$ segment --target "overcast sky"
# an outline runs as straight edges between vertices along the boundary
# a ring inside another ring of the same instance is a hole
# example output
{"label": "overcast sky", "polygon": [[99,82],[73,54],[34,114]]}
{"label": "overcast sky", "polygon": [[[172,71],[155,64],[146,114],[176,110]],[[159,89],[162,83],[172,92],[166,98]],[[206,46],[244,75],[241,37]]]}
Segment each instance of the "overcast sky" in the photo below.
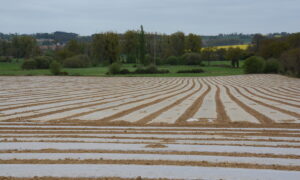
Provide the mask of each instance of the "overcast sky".
{"label": "overcast sky", "polygon": [[186,33],[195,33],[203,35],[212,35],[222,33],[256,33],[287,32],[300,32],[300,0],[0,0],[0,32],[7,33],[27,33],[48,32],[61,31],[74,32],[83,35],[88,35],[100,32],[107,31],[124,32],[129,29],[138,29],[142,23],[146,31],[165,33],[172,33],[178,31],[182,31]]}

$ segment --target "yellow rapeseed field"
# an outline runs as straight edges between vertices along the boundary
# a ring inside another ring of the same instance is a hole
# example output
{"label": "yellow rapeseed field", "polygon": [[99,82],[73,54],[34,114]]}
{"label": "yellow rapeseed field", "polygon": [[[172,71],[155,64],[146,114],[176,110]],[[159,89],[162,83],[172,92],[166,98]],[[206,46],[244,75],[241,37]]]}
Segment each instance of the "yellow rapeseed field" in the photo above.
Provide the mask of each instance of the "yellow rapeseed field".
{"label": "yellow rapeseed field", "polygon": [[217,49],[221,49],[221,48],[225,49],[232,48],[239,48],[244,50],[248,48],[249,46],[249,44],[246,44],[242,45],[234,45],[220,46],[216,46]]}
{"label": "yellow rapeseed field", "polygon": [[[245,50],[250,46],[249,44],[246,44],[242,45],[230,45],[220,46],[208,47],[214,50],[221,49],[237,48],[239,48]],[[202,48],[205,49],[207,48]]]}

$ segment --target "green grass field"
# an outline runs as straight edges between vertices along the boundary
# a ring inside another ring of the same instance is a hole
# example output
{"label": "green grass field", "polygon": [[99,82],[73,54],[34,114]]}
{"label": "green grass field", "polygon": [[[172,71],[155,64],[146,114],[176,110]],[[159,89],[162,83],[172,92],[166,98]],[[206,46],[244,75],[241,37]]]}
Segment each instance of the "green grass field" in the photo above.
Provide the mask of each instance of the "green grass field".
{"label": "green grass field", "polygon": [[[187,77],[210,76],[217,76],[234,75],[238,75],[243,74],[243,69],[241,68],[236,69],[227,67],[218,67],[215,65],[230,65],[230,61],[215,61],[210,63],[212,65],[203,67],[197,66],[185,66],[181,65],[177,66],[169,66],[171,65],[163,66],[158,66],[159,69],[167,69],[171,72],[167,74],[146,74],[124,75],[117,75],[120,76],[124,76],[147,77]],[[24,76],[47,75],[52,75],[48,69],[42,70],[21,70],[21,63],[13,62],[15,63],[0,63],[0,76]],[[68,72],[69,75],[74,76],[109,76],[105,74],[108,70],[108,67],[91,67],[89,68],[80,68],[76,69],[68,68],[64,68],[63,71]],[[181,74],[175,73],[180,70],[186,70],[197,69],[200,68],[204,70],[204,73],[196,74],[190,73],[192,74]],[[127,69],[133,72],[136,68],[132,64],[126,64],[122,66]],[[205,61],[204,64],[208,64]],[[241,61],[241,66],[243,63]]]}

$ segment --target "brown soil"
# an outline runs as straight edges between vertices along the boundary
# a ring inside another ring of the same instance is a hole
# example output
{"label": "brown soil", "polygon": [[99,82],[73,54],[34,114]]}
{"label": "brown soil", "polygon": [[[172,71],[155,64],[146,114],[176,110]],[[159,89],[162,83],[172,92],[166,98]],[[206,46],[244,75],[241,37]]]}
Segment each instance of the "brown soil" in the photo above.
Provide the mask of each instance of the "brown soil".
{"label": "brown soil", "polygon": [[[227,135],[223,137],[228,137],[226,138],[179,138],[174,139],[170,138],[148,137],[120,137],[116,136],[106,137],[88,136],[72,135],[42,135],[37,137],[43,138],[89,138],[108,139],[126,139],[145,140],[160,140],[164,142],[175,142],[178,140],[193,140],[212,141],[210,140],[219,141],[238,141],[267,142],[284,142],[299,143],[300,141],[298,140],[288,140],[282,139],[284,140],[272,139],[272,137],[268,138],[270,139],[248,139],[242,136],[237,135]],[[20,138],[24,136],[22,136],[0,136],[2,138]],[[25,136],[28,137],[36,137],[38,136]]]}
{"label": "brown soil", "polygon": [[[105,128],[98,126],[91,127],[87,129],[79,126],[67,127],[67,128],[63,126],[60,127],[51,127],[51,125],[46,127],[47,124],[40,124],[41,127],[21,127],[23,126],[17,127],[1,127],[0,125],[0,130],[14,131],[17,130],[45,130],[43,131],[52,130],[58,130],[56,131],[65,130],[75,131],[86,130],[99,130],[99,132],[104,131],[109,131],[109,130],[117,132],[120,131],[129,132],[133,132],[138,130],[142,130],[146,132],[149,131],[167,131],[165,132],[172,131],[182,131],[191,132],[189,131],[202,132],[210,131],[221,132],[225,131],[228,132],[247,132],[268,133],[288,133],[286,134],[292,133],[296,133],[300,134],[299,128],[291,129],[287,131],[283,130],[286,128],[277,129],[273,130],[274,129],[264,129],[260,128],[254,129],[244,129],[242,128],[237,130],[235,129],[219,128],[217,129],[208,127],[204,129],[204,128],[200,129],[191,127],[187,129],[183,128],[185,127],[179,128],[175,128],[174,126],[170,126],[170,128],[160,127],[155,128],[157,129],[151,128],[146,128],[150,126],[146,126],[142,129],[137,129],[125,126],[123,127],[121,126],[117,128],[107,127]],[[59,124],[56,124],[56,126],[59,126]]]}
{"label": "brown soil", "polygon": [[166,148],[169,147],[163,144],[149,144],[144,147],[149,148]]}
{"label": "brown soil", "polygon": [[255,133],[245,132],[236,132],[238,133],[230,132],[200,132],[202,131],[196,132],[166,132],[168,131],[162,132],[125,132],[127,131],[118,132],[108,131],[110,132],[96,131],[76,131],[72,130],[74,131],[1,131],[2,135],[2,136],[6,134],[42,134],[54,134],[52,135],[59,134],[66,134],[64,135],[73,134],[87,134],[91,135],[95,134],[99,135],[104,134],[111,134],[115,136],[119,134],[136,134],[137,136],[140,134],[147,134],[152,135],[150,134],[156,135],[160,134],[161,135],[168,135],[166,134],[175,135],[211,135],[232,136],[242,136],[240,137],[247,136],[254,136],[283,137],[300,137],[300,134],[293,134],[277,132],[259,132]]}
{"label": "brown soil", "polygon": [[[232,122],[220,124],[221,123],[214,123],[206,124],[194,122],[193,123],[189,122],[190,123],[170,124],[159,124],[160,127],[196,127],[217,128],[283,128],[296,129],[300,129],[300,123],[284,123],[264,124],[260,124],[245,122]],[[127,122],[112,122],[90,121],[81,121],[68,119],[64,119],[63,121],[52,122],[44,124],[45,125],[49,126],[50,125],[71,125],[75,127],[78,126],[96,126],[94,127],[101,126],[121,126],[126,127],[130,126],[141,127],[152,127],[155,125],[151,124],[138,124]],[[10,123],[6,125],[20,125],[22,124],[17,124],[13,122],[29,122],[36,123],[33,121],[28,121],[30,120],[24,121],[20,121],[14,120],[16,121],[3,121],[1,122],[6,122]],[[39,125],[44,126],[41,124],[36,124],[34,125]]]}
{"label": "brown soil", "polygon": [[224,152],[195,152],[187,151],[189,152],[181,151],[165,151],[167,152],[161,151],[155,151],[133,150],[129,151],[123,150],[68,150],[48,149],[44,149],[40,150],[0,150],[0,153],[112,153],[139,154],[162,154],[183,155],[201,155],[206,156],[204,155],[211,156],[223,156],[244,157],[254,157],[273,158],[277,158],[296,159],[300,159],[300,155],[284,155],[276,154],[264,153],[266,154],[250,153]]}
{"label": "brown soil", "polygon": [[217,85],[216,88],[217,86],[216,98],[215,96],[217,108],[217,118],[216,123],[221,124],[226,124],[230,123],[230,119],[226,113],[224,105],[221,100],[220,97],[220,89]]}
{"label": "brown soil", "polygon": [[92,159],[80,160],[76,159],[54,160],[41,160],[35,159],[21,160],[15,159],[13,160],[0,160],[0,164],[122,164],[149,165],[169,165],[186,166],[190,166],[213,167],[217,167],[236,168],[259,169],[266,169],[283,170],[296,171],[300,171],[300,166],[292,166],[272,165],[251,164],[245,163],[234,163],[226,162],[218,163],[203,161],[181,161],[159,160],[110,160]]}
{"label": "brown soil", "polygon": [[[171,144],[190,145],[209,145],[214,146],[218,145],[223,146],[237,146],[256,147],[263,147],[282,148],[293,148],[300,149],[300,145],[296,146],[297,145],[262,145],[252,144],[232,143],[233,144],[225,143],[185,143],[167,142],[163,142],[166,144]],[[1,141],[0,142],[40,142],[59,143],[99,143],[104,144],[102,143],[108,144],[106,143],[113,144],[147,144],[150,142],[142,142],[144,141],[136,142],[112,142],[114,141],[108,142],[110,141],[106,142],[88,141],[90,142],[84,141],[74,141],[54,140],[40,140],[36,141],[28,140],[20,140],[16,139],[10,140],[5,139]],[[147,148],[165,148],[168,146],[161,144],[150,144],[145,146]]]}

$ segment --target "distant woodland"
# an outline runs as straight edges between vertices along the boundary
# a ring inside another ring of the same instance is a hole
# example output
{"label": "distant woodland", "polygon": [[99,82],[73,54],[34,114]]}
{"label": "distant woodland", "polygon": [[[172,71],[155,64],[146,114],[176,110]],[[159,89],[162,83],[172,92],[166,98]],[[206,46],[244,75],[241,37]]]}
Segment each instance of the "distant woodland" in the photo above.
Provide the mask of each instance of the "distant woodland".
{"label": "distant woodland", "polygon": [[[138,30],[130,30],[122,34],[111,32],[106,32],[95,34],[91,36],[80,36],[74,33],[58,32],[50,33],[41,33],[29,35],[7,34],[0,34],[0,62],[9,62],[13,58],[25,60],[23,68],[28,69],[39,69],[48,68],[53,61],[65,67],[72,68],[79,68],[102,65],[110,65],[117,62],[122,63],[137,64],[145,66],[154,65],[204,65],[203,62],[207,61],[208,66],[210,61],[231,61],[232,68],[239,68],[239,61],[252,58],[251,63],[245,63],[253,68],[246,72],[250,73],[254,73],[268,72],[277,73],[279,72],[291,74],[300,75],[300,33],[289,34],[287,33],[275,33],[266,35],[256,34],[247,35],[243,34],[222,34],[215,36],[202,36],[190,33],[177,32],[167,35],[168,34],[151,33],[144,31],[143,26]],[[238,47],[230,48],[212,48],[216,46],[229,45],[238,45],[240,44],[249,44],[248,49],[242,49]],[[255,65],[263,66],[272,66],[269,68],[263,68],[258,72]]]}

